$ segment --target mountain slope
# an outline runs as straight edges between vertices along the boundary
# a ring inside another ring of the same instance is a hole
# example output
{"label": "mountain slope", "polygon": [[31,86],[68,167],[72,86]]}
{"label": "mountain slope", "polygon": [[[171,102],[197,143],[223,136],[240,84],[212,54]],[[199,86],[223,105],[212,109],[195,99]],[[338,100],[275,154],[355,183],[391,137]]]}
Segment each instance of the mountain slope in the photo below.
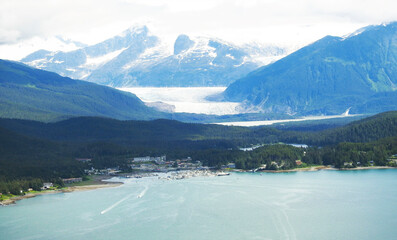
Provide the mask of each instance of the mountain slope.
{"label": "mountain slope", "polygon": [[48,121],[67,116],[100,116],[111,117],[121,119],[151,119],[164,117],[163,114],[145,106],[135,95],[110,88],[82,81],[74,80],[49,72],[32,68],[18,63],[8,61],[0,60],[0,116],[8,118],[33,119],[37,120]]}
{"label": "mountain slope", "polygon": [[[107,84],[114,86],[126,86],[130,85],[168,87],[169,86],[187,87],[202,86],[226,86],[235,80],[264,64],[255,60],[253,55],[258,54],[262,56],[279,56],[284,54],[285,50],[275,47],[268,47],[263,49],[257,48],[240,47],[217,39],[201,38],[191,39],[185,35],[181,35],[176,40],[174,46],[174,54],[168,55],[155,49],[148,49],[137,61],[131,62],[123,66],[123,68],[116,71],[119,75],[109,78]],[[97,79],[115,68],[106,69],[102,68],[95,71],[88,79]]]}
{"label": "mountain slope", "polygon": [[[114,119],[95,117],[79,117],[51,123],[46,123],[28,120],[6,119],[0,119],[0,128],[34,139],[53,142],[72,143],[80,147],[82,143],[108,143],[125,145],[131,148],[145,148],[149,149],[164,148],[172,151],[176,149],[190,149],[198,147],[215,148],[223,148],[227,146],[240,146],[248,144],[283,142],[289,142],[323,146],[336,144],[342,142],[370,142],[385,138],[397,136],[397,111],[378,114],[337,128],[320,131],[285,131],[266,126],[259,128],[231,127],[218,125],[185,123],[169,120],[135,121],[136,120],[122,121]],[[11,148],[19,139],[8,145],[1,145],[0,149]],[[28,145],[21,145],[28,149]],[[7,137],[3,138],[5,142]]]}
{"label": "mountain slope", "polygon": [[[103,67],[111,61],[118,57],[124,59],[124,61],[133,61],[148,48],[155,46],[159,42],[158,38],[149,34],[147,27],[133,27],[114,37],[94,45],[81,48],[73,51],[65,52],[60,51],[56,52],[50,52],[43,50],[37,51],[25,57],[21,61],[31,66],[57,73],[63,76],[67,76],[76,79],[85,79],[96,69]],[[99,78],[96,82],[102,83]]]}
{"label": "mountain slope", "polygon": [[107,141],[134,142],[145,141],[149,142],[162,141],[202,140],[211,138],[226,139],[235,135],[242,134],[247,134],[251,132],[248,128],[236,127],[230,127],[218,125],[185,123],[172,120],[167,120],[137,121],[133,120],[127,121],[122,121],[114,119],[94,117],[78,117],[52,123],[45,123],[26,120],[4,119],[0,119],[0,126],[20,134],[42,139],[61,141]]}
{"label": "mountain slope", "polygon": [[376,141],[383,138],[397,137],[397,111],[393,111],[389,112],[385,112],[366,118],[352,122],[344,126],[315,132],[284,132],[287,134],[281,135],[280,141],[302,143],[312,145],[322,146],[336,144],[343,142],[369,142]]}
{"label": "mountain slope", "polygon": [[220,40],[200,37],[192,39],[185,35],[181,35],[177,38],[171,51],[171,47],[161,42],[159,38],[151,34],[146,26],[131,28],[116,36],[98,44],[81,48],[70,52],[51,52],[40,50],[25,57],[21,61],[31,66],[46,70],[55,72],[61,75],[115,87],[143,86],[227,86],[231,82],[243,76],[262,65],[275,60],[286,54],[286,50],[275,46],[246,45],[238,46]]}
{"label": "mountain slope", "polygon": [[224,93],[225,99],[233,101],[245,101],[247,106],[256,108],[264,112],[276,112],[292,114],[339,114],[351,107],[351,113],[373,113],[397,109],[397,23],[392,23],[388,25],[370,26],[345,38],[334,37],[328,36],[274,63],[261,68],[251,73],[230,85]]}

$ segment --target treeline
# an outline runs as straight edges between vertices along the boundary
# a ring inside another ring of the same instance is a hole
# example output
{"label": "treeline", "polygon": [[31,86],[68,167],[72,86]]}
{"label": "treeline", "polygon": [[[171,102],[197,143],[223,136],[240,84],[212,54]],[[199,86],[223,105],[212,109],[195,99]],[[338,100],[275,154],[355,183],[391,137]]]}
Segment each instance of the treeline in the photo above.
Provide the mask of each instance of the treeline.
{"label": "treeline", "polygon": [[236,168],[249,170],[257,168],[265,164],[269,169],[275,163],[282,169],[290,169],[296,166],[296,161],[302,158],[304,150],[301,148],[297,148],[289,145],[279,144],[273,145],[266,145],[252,151],[230,150],[213,149],[196,152],[192,152],[191,156],[195,160],[201,161],[204,165],[212,167],[219,167],[228,163],[232,162],[236,164]]}
{"label": "treeline", "polygon": [[[145,148],[163,148],[168,149],[173,148],[186,149],[193,148],[197,149],[214,148],[224,145],[229,148],[235,146],[243,146],[252,144],[285,142],[290,143],[301,143],[318,146],[323,146],[345,142],[366,142],[375,141],[382,138],[397,136],[397,111],[380,114],[351,123],[346,126],[318,131],[314,123],[308,125],[301,131],[289,131],[294,129],[289,122],[287,130],[282,130],[270,127],[258,127],[254,128],[238,127],[231,127],[207,124],[197,124],[185,123],[169,120],[139,121],[123,121],[94,117],[80,117],[54,123],[44,123],[22,120],[0,119],[0,126],[16,133],[26,136],[53,141],[62,142],[84,143],[103,142],[127,146],[137,146]],[[320,124],[332,124],[332,122],[325,122]],[[297,127],[303,124],[297,123]]]}
{"label": "treeline", "polygon": [[199,160],[208,166],[215,167],[219,167],[233,161],[238,169],[254,169],[266,165],[266,170],[285,170],[297,167],[296,160],[300,160],[307,165],[330,165],[339,168],[351,168],[359,166],[385,166],[390,165],[395,166],[395,164],[388,161],[389,157],[397,153],[397,137],[391,137],[368,143],[353,143],[343,142],[336,145],[332,145],[323,147],[317,147],[299,148],[282,144],[265,145],[252,151],[247,151],[214,149],[190,153],[195,160]]}
{"label": "treeline", "polygon": [[333,129],[328,129],[323,131],[311,132],[306,131],[304,132],[285,132],[281,134],[279,140],[292,143],[302,143],[317,146],[324,146],[336,144],[343,142],[369,142],[378,140],[384,138],[397,136],[397,110],[392,112],[386,112],[374,116],[350,123],[345,126]]}
{"label": "treeline", "polygon": [[[378,140],[384,138],[397,136],[397,112],[388,112],[351,123],[346,126],[322,131],[285,131],[269,127],[253,128],[219,126],[220,125],[191,124],[168,120],[144,121],[121,121],[110,119],[90,117],[75,118],[55,123],[43,123],[39,122],[7,119],[0,119],[0,181],[7,182],[40,178],[44,181],[59,178],[80,177],[84,175],[84,169],[89,167],[104,168],[118,166],[127,171],[129,162],[133,157],[144,156],[159,156],[165,154],[169,160],[191,156],[195,160],[202,161],[205,165],[214,167],[233,162],[241,169],[253,169],[265,164],[269,168],[276,167],[286,169],[295,167],[295,160],[301,159],[308,164],[323,164],[341,167],[347,161],[351,161],[353,166],[358,162],[362,165],[366,165],[373,160],[375,165],[384,165],[388,154],[395,154],[395,139]],[[301,143],[315,146],[305,150],[285,145],[274,144],[278,142]],[[238,148],[253,144],[269,144],[250,152],[241,152]],[[75,160],[77,158],[92,158],[91,165],[83,164]]]}
{"label": "treeline", "polygon": [[[0,179],[0,193],[5,194],[20,195],[24,193],[29,191],[30,189],[34,191],[41,191],[43,186],[43,179],[39,178],[35,178],[37,179],[26,179],[7,181],[5,180],[1,181]],[[63,187],[64,185],[63,181],[59,178],[56,178],[52,179],[48,179],[48,183],[49,182],[53,183],[55,187]]]}
{"label": "treeline", "polygon": [[306,154],[302,159],[302,161],[309,164],[332,165],[338,168],[345,168],[361,166],[368,166],[372,165],[381,166],[385,166],[390,164],[387,159],[392,155],[397,154],[397,137],[391,137],[368,143],[348,143],[346,142],[340,143],[334,146],[329,146],[320,148],[314,147],[308,148]]}
{"label": "treeline", "polygon": [[[142,147],[163,148],[177,147],[185,149],[203,145],[203,148],[208,148],[207,144],[213,141],[217,144],[224,142],[231,142],[235,145],[240,145],[255,144],[259,142],[276,142],[282,131],[273,128],[267,127],[256,129],[241,127],[230,127],[218,125],[185,123],[169,120],[139,121],[123,121],[112,119],[93,117],[78,117],[54,123],[43,123],[34,121],[7,119],[0,119],[0,126],[16,133],[40,139],[55,141],[79,143],[84,142],[108,142],[125,146],[138,145]],[[175,142],[180,142],[177,144],[172,144]]]}

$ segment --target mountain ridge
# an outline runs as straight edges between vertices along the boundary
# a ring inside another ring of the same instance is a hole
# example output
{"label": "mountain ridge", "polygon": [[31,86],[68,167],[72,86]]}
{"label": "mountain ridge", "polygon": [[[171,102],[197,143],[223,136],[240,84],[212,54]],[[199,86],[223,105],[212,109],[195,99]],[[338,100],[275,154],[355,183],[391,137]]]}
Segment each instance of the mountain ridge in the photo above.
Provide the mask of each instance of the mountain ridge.
{"label": "mountain ridge", "polygon": [[[315,114],[340,114],[350,107],[352,113],[372,113],[397,109],[397,103],[393,101],[397,96],[396,88],[397,84],[397,23],[370,27],[360,33],[346,38],[327,36],[299,50],[276,62],[258,69],[233,83],[224,91],[225,100],[243,102],[250,107],[254,107],[263,112],[280,112],[292,115]],[[375,105],[386,102],[384,109]]]}
{"label": "mountain ridge", "polygon": [[60,76],[56,73],[35,69],[26,65],[9,61],[0,60],[0,116],[9,118],[30,119],[45,121],[49,121],[54,120],[68,116],[99,116],[112,117],[122,119],[152,119],[164,117],[166,115],[148,107],[137,97],[130,93],[124,92],[108,87]]}
{"label": "mountain ridge", "polygon": [[114,87],[147,86],[155,86],[159,87],[170,86],[226,86],[236,79],[261,66],[284,56],[288,50],[275,46],[266,46],[247,44],[240,46],[215,38],[197,37],[193,38],[183,34],[179,35],[174,43],[174,49],[171,53],[168,47],[156,36],[152,34],[145,25],[128,29],[122,33],[104,41],[91,46],[87,46],[70,52],[51,52],[44,50],[39,50],[20,60],[24,63],[41,69],[55,72],[61,75]]}

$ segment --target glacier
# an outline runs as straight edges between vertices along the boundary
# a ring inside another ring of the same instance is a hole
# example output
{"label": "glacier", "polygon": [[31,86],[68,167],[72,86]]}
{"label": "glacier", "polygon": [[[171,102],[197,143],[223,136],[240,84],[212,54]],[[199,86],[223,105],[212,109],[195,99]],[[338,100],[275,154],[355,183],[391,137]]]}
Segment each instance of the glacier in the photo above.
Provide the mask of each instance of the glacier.
{"label": "glacier", "polygon": [[137,87],[133,88],[117,88],[120,90],[132,93],[141,99],[144,103],[152,103],[161,102],[175,107],[173,112],[179,112],[203,114],[220,115],[240,114],[241,113],[240,103],[232,102],[211,101],[207,99],[208,97],[222,93],[225,89],[225,87],[171,87],[167,88],[157,87]]}

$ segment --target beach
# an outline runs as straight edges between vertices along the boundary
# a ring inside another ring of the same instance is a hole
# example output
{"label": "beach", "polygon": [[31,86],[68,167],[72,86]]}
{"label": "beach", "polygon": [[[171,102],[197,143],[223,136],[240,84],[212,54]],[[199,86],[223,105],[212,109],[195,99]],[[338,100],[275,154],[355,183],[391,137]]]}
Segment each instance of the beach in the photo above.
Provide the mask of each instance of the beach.
{"label": "beach", "polygon": [[120,182],[108,182],[102,181],[107,179],[109,178],[99,177],[101,178],[95,178],[95,180],[91,181],[86,185],[73,186],[69,186],[61,189],[51,190],[46,190],[38,192],[30,193],[24,194],[26,195],[17,196],[4,200],[0,202],[0,205],[4,206],[14,204],[18,201],[24,199],[32,198],[38,196],[48,194],[65,193],[81,191],[86,191],[104,188],[116,187],[122,185],[122,183]]}

